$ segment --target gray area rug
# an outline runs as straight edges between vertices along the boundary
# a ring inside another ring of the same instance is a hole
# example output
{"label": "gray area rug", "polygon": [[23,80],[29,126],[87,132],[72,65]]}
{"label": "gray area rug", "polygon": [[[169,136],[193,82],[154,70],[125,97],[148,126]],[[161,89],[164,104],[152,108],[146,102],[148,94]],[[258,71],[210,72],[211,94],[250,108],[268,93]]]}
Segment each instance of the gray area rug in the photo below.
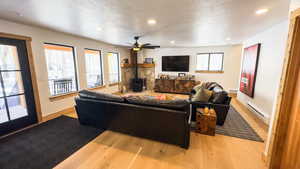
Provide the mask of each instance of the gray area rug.
{"label": "gray area rug", "polygon": [[261,142],[265,142],[263,140],[254,130],[240,114],[240,113],[236,111],[236,109],[231,106],[229,111],[225,122],[223,126],[217,126],[216,129],[216,134],[218,134],[245,139]]}

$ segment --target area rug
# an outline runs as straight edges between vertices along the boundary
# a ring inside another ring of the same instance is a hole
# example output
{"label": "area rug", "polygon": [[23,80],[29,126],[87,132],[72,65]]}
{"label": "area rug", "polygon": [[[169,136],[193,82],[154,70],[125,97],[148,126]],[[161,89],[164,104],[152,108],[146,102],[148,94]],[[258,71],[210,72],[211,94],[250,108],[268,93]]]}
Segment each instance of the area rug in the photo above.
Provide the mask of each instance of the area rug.
{"label": "area rug", "polygon": [[77,119],[65,116],[62,116],[57,118],[41,124],[32,128],[23,131],[0,140],[0,169],[49,169],[55,167],[59,163],[64,160],[79,149],[103,132],[102,130],[86,126],[80,125]]}
{"label": "area rug", "polygon": [[231,106],[228,113],[226,120],[223,126],[217,126],[216,129],[216,134],[218,134],[245,139],[261,142],[265,142],[263,140],[254,130],[240,114],[241,113],[237,112],[235,108]]}

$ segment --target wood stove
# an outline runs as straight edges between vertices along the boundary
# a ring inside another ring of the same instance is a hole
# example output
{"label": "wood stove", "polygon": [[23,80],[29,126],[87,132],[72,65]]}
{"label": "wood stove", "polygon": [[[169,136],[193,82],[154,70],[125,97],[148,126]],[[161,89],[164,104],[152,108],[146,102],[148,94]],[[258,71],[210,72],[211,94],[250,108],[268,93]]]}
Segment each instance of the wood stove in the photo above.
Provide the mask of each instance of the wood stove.
{"label": "wood stove", "polygon": [[145,87],[146,89],[146,79],[140,78],[138,76],[138,68],[137,53],[136,51],[132,51],[132,57],[133,55],[135,60],[134,64],[135,62],[134,66],[135,64],[135,69],[134,74],[135,72],[135,78],[131,79],[131,85],[130,83],[131,89],[135,92],[142,92]]}
{"label": "wood stove", "polygon": [[133,78],[131,81],[131,87],[134,92],[142,92],[143,91],[144,81],[143,79],[139,78]]}

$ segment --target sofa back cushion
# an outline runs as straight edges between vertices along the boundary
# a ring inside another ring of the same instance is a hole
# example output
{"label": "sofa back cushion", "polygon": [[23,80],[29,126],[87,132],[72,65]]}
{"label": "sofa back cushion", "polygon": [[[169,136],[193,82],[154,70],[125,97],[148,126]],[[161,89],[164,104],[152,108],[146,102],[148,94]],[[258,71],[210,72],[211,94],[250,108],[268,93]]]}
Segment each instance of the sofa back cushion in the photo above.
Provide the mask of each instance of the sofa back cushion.
{"label": "sofa back cushion", "polygon": [[119,102],[123,102],[125,101],[123,97],[116,95],[105,93],[100,92],[96,92],[85,90],[81,90],[79,93],[79,97],[93,99],[109,101]]}
{"label": "sofa back cushion", "polygon": [[211,102],[215,104],[225,104],[226,101],[228,97],[228,93],[227,92],[222,90],[223,91],[215,92],[214,92],[210,100],[210,102]]}
{"label": "sofa back cushion", "polygon": [[126,102],[133,104],[151,106],[163,108],[167,108],[175,110],[182,110],[186,109],[189,104],[189,102],[188,101],[183,99],[165,100],[160,100],[155,97],[149,96],[130,96],[125,98]]}

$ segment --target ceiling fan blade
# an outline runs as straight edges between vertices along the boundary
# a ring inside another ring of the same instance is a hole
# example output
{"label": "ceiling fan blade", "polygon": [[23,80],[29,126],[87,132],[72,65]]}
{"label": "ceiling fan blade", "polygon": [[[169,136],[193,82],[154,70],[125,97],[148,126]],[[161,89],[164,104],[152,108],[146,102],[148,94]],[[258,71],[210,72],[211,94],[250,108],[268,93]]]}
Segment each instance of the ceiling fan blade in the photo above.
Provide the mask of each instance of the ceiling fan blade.
{"label": "ceiling fan blade", "polygon": [[160,46],[144,46],[143,48],[147,49],[151,49],[160,48]]}
{"label": "ceiling fan blade", "polygon": [[160,46],[154,45],[149,44],[151,43],[139,44],[138,41],[140,37],[141,36],[135,36],[134,38],[135,42],[132,46],[132,49],[136,51],[138,51],[144,48],[145,49],[151,49],[160,48]]}
{"label": "ceiling fan blade", "polygon": [[146,43],[141,45],[142,47],[152,45],[150,43]]}

